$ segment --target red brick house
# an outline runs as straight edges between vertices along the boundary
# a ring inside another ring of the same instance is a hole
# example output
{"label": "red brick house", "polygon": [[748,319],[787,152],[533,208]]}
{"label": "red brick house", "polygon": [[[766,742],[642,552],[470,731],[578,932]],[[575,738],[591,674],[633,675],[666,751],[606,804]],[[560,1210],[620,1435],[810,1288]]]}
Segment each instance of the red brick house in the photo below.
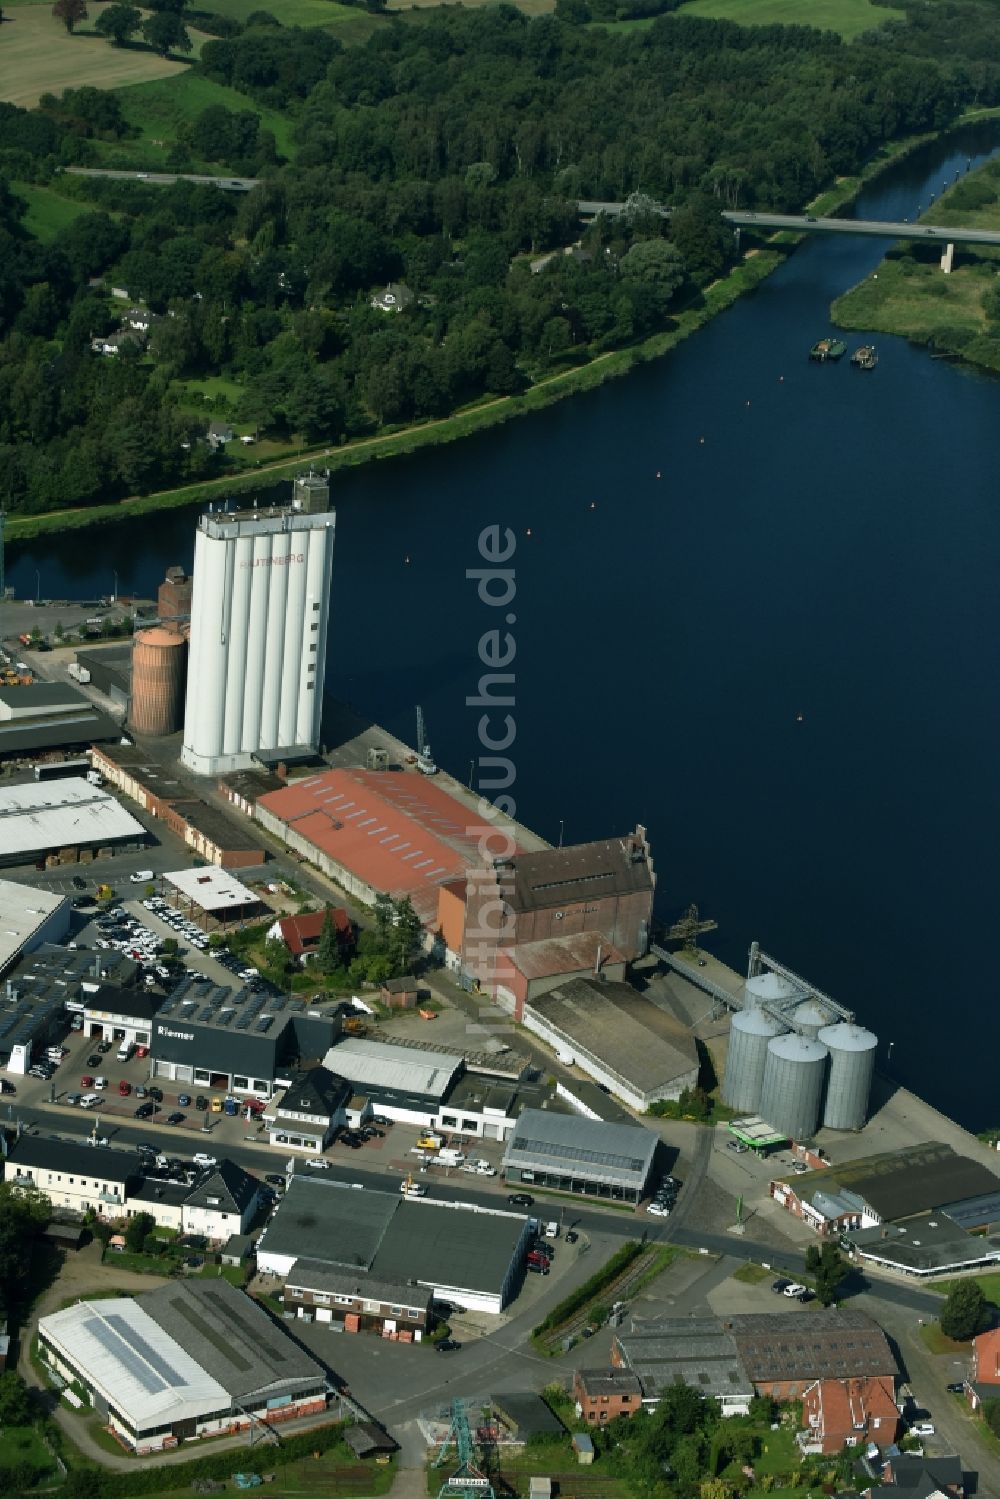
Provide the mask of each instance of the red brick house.
{"label": "red brick house", "polygon": [[857,1378],[816,1380],[803,1394],[803,1430],[798,1439],[803,1452],[838,1453],[846,1446],[862,1445],[873,1441],[883,1448],[895,1440],[899,1424],[899,1414],[895,1400],[894,1381],[891,1377],[873,1376]]}
{"label": "red brick house", "polygon": [[580,1416],[589,1423],[603,1424],[621,1415],[630,1416],[642,1408],[642,1387],[638,1378],[632,1371],[621,1368],[608,1368],[576,1370],[574,1374],[573,1393]]}

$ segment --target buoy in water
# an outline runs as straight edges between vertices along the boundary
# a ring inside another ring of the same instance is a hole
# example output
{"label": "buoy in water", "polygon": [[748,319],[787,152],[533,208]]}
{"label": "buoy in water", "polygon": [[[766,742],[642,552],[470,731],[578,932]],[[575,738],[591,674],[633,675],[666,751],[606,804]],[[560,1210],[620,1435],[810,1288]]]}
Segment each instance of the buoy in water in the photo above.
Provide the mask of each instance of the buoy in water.
{"label": "buoy in water", "polygon": [[590,510],[595,510],[596,508],[596,502],[592,501],[590,505]]}
{"label": "buoy in water", "polygon": [[527,528],[526,534],[529,538],[532,535],[531,528]]}
{"label": "buoy in water", "polygon": [[657,470],[655,476],[658,481],[661,477],[661,471]]}
{"label": "buoy in water", "polygon": [[405,564],[409,565],[411,560],[409,555],[407,555],[404,560],[405,560]]}
{"label": "buoy in water", "polygon": [[804,721],[804,714],[798,713],[796,716],[796,722],[800,723]]}

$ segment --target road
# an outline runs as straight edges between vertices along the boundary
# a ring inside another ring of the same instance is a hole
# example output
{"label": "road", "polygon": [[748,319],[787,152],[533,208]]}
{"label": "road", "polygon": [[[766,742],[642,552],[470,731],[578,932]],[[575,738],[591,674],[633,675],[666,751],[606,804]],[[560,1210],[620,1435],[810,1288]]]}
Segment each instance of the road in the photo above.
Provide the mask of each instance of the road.
{"label": "road", "polygon": [[[847,219],[761,212],[723,211],[721,217],[736,228],[751,228],[769,230],[786,230],[798,233],[850,234],[894,240],[903,239],[924,239],[942,244],[952,243],[1000,245],[1000,231],[966,227],[936,226],[920,222]],[[615,218],[625,212],[627,205],[622,202],[591,200],[578,200],[577,207],[581,217],[592,218],[602,213]],[[672,210],[655,204],[653,210],[668,218]]]}
{"label": "road", "polygon": [[260,180],[247,177],[224,177],[208,175],[180,173],[176,174],[127,170],[98,169],[71,166],[62,169],[72,174],[89,177],[103,177],[115,180],[142,181],[155,185],[171,185],[179,181],[187,181],[202,185],[214,186],[223,191],[245,193],[260,185]]}

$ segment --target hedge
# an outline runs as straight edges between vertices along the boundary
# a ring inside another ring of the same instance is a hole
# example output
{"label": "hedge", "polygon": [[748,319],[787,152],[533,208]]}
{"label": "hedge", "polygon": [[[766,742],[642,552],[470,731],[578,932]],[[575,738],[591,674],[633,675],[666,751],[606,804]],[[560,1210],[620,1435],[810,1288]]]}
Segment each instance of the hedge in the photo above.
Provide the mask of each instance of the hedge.
{"label": "hedge", "polygon": [[630,1264],[643,1252],[643,1245],[636,1241],[629,1241],[620,1247],[599,1271],[553,1308],[547,1317],[534,1330],[534,1336],[540,1336],[560,1326],[610,1284]]}
{"label": "hedge", "polygon": [[[195,1459],[187,1463],[137,1467],[131,1472],[115,1472],[93,1465],[74,1465],[73,1476],[98,1475],[100,1499],[120,1499],[189,1487],[195,1479],[228,1480],[235,1470],[263,1473],[274,1470],[278,1465],[308,1457],[317,1452],[325,1452],[342,1442],[345,1425],[340,1421],[310,1431],[281,1438],[279,1447],[269,1444],[253,1449],[242,1448]],[[69,1491],[80,1488],[81,1492],[88,1486],[85,1479],[80,1483],[68,1483]]]}

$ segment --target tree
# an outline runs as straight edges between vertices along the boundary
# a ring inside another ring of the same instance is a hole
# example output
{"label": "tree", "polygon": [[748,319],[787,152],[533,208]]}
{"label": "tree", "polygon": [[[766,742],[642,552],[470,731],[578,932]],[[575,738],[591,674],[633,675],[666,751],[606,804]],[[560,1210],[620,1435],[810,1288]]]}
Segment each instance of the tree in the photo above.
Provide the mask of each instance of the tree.
{"label": "tree", "polygon": [[172,49],[187,52],[192,52],[192,42],[180,16],[173,12],[165,11],[150,16],[142,27],[142,34],[152,49],[165,57]]}
{"label": "tree", "polygon": [[20,1376],[12,1369],[0,1374],[0,1426],[25,1426],[30,1424],[33,1414],[28,1390]]}
{"label": "tree", "polygon": [[85,0],[57,0],[52,9],[52,16],[63,22],[68,33],[72,34],[75,26],[78,22],[88,20],[88,12]]}
{"label": "tree", "polygon": [[136,1214],[129,1220],[125,1233],[126,1246],[129,1251],[135,1253],[140,1253],[146,1238],[155,1226],[155,1218],[149,1213],[141,1212]]}
{"label": "tree", "polygon": [[394,914],[392,931],[389,939],[390,954],[401,969],[405,967],[411,956],[421,945],[423,934],[423,927],[408,895],[393,903]]}
{"label": "tree", "polygon": [[331,909],[327,906],[314,961],[322,974],[331,974],[342,966],[342,958],[336,930],[333,920]]}
{"label": "tree", "polygon": [[121,0],[108,7],[95,21],[95,30],[107,38],[116,46],[123,46],[139,29],[142,23],[141,11],[137,8]]}
{"label": "tree", "polygon": [[949,1294],[940,1316],[941,1331],[947,1336],[958,1341],[968,1341],[988,1327],[991,1319],[982,1288],[973,1280],[959,1282]]}
{"label": "tree", "polygon": [[645,288],[655,288],[666,299],[670,298],[683,281],[685,273],[684,261],[677,246],[659,238],[636,242],[621,261],[621,273],[624,278]]}
{"label": "tree", "polygon": [[53,636],[56,641],[61,642],[64,637],[64,627],[61,620],[57,620],[53,628]]}
{"label": "tree", "polygon": [[817,1298],[824,1307],[830,1305],[835,1301],[837,1290],[847,1272],[848,1267],[835,1244],[827,1240],[821,1247],[811,1246],[807,1251],[805,1258],[806,1271],[815,1278]]}
{"label": "tree", "polygon": [[288,971],[290,964],[290,953],[285,943],[280,937],[266,939],[264,946],[264,954],[267,965],[283,976]]}

